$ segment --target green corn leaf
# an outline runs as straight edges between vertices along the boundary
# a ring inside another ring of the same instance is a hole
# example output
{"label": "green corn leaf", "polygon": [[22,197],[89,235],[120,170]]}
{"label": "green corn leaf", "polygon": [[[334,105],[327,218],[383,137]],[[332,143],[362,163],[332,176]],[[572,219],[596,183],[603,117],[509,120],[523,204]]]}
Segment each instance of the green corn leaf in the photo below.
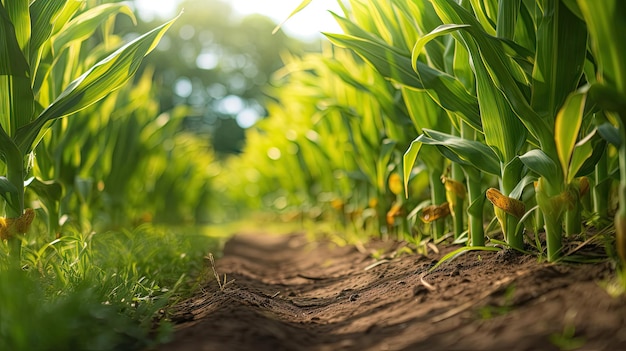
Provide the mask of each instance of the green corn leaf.
{"label": "green corn leaf", "polygon": [[31,65],[35,72],[40,59],[40,54],[39,54],[41,46],[49,39],[53,32],[54,24],[56,23],[57,17],[62,11],[68,0],[59,0],[57,1],[36,1],[31,4],[30,9],[30,13],[32,24],[32,31],[30,43],[30,49]]}
{"label": "green corn leaf", "polygon": [[33,177],[25,181],[25,187],[34,191],[37,195],[39,197],[43,199],[48,203],[52,203],[56,202],[60,200],[62,196],[63,190],[61,183],[54,181],[42,181],[37,178]]}
{"label": "green corn leaf", "polygon": [[418,134],[421,134],[423,128],[442,130],[449,130],[449,119],[445,115],[445,110],[442,110],[431,98],[425,91],[415,90],[404,86],[401,88],[403,99],[408,111],[409,116]]}
{"label": "green corn leaf", "polygon": [[8,13],[0,3],[0,92],[0,125],[9,136],[13,136],[17,129],[29,122],[34,113],[33,94],[31,89],[30,70],[26,59],[21,49],[15,29]]}
{"label": "green corn leaf", "polygon": [[10,19],[13,24],[17,41],[20,48],[28,60],[28,48],[27,48],[31,35],[31,20],[29,12],[29,1],[21,0],[4,0],[4,6]]}
{"label": "green corn leaf", "polygon": [[469,2],[477,20],[483,30],[490,35],[496,35],[496,16],[498,12],[498,2],[493,1],[473,0],[469,0]]}
{"label": "green corn leaf", "polygon": [[605,0],[601,1],[587,0],[578,0],[578,4],[585,20],[590,34],[592,47],[594,54],[594,58],[597,60],[600,83],[612,88],[622,97],[622,102],[626,97],[626,63],[623,58],[626,57],[626,41],[622,39],[625,32],[626,34],[626,2],[619,0]]}
{"label": "green corn leaf", "polygon": [[425,45],[432,40],[440,36],[448,34],[452,32],[456,31],[461,28],[469,26],[464,24],[459,25],[455,24],[445,24],[439,26],[429,33],[423,36],[418,39],[413,47],[412,52],[412,66],[413,70],[417,71],[417,67],[418,59]]}
{"label": "green corn leaf", "polygon": [[99,24],[112,16],[122,13],[130,17],[134,24],[137,20],[129,6],[122,4],[104,4],[90,9],[73,18],[53,39],[52,43],[53,53],[57,56],[62,49],[74,42],[79,42],[87,39],[99,28]]}
{"label": "green corn leaf", "polygon": [[386,188],[387,168],[388,165],[394,150],[398,142],[388,139],[383,141],[379,156],[376,163],[377,167],[377,183],[378,189],[382,190]]}
{"label": "green corn leaf", "polygon": [[594,136],[596,132],[592,132],[586,137],[582,139],[576,144],[574,149],[572,153],[571,160],[569,166],[566,180],[568,184],[578,175],[585,162],[592,157],[594,152],[594,148],[591,140]]}
{"label": "green corn leaf", "polygon": [[21,151],[25,154],[30,151],[38,137],[48,122],[76,112],[89,106],[125,84],[137,70],[144,56],[151,52],[158,43],[161,37],[180,15],[172,20],[139,37],[117,50],[109,56],[99,62],[70,84],[51,105],[46,108],[33,122],[21,128],[16,135],[16,140]]}
{"label": "green corn leaf", "polygon": [[585,23],[569,11],[561,1],[546,1],[543,10],[543,15],[539,23],[537,31],[537,48],[534,69],[532,75],[533,79],[531,105],[536,112],[552,121],[570,93],[576,90],[583,72],[584,64],[587,51],[587,32]]}
{"label": "green corn leaf", "polygon": [[544,152],[538,149],[533,149],[522,155],[519,158],[525,166],[540,176],[543,177],[550,182],[562,182],[559,177],[559,173],[557,164]]}
{"label": "green corn leaf", "polygon": [[468,93],[460,82],[453,77],[443,72],[434,69],[423,63],[418,62],[417,67],[419,78],[411,68],[411,59],[407,56],[400,54],[394,49],[383,43],[361,38],[346,35],[334,34],[326,34],[330,41],[336,45],[354,50],[358,54],[365,60],[370,63],[384,76],[402,85],[418,89],[426,89],[436,102],[445,109],[459,114],[470,126],[480,130],[480,118],[478,112],[478,105],[474,96]]}
{"label": "green corn leaf", "polygon": [[[523,72],[519,66],[515,66],[504,50],[504,41],[493,37],[486,33],[473,15],[453,1],[443,0],[431,0],[436,11],[444,23],[459,24],[468,24],[469,26],[462,29],[459,33],[468,44],[471,39],[475,40],[478,47],[485,66],[487,66],[490,78],[495,86],[506,99],[515,113],[535,139],[548,144],[544,147],[551,153],[553,148],[552,127],[536,113],[530,106],[525,95],[517,83],[524,81],[525,77]],[[478,60],[475,51],[472,55],[475,61]]]}
{"label": "green corn leaf", "polygon": [[500,175],[500,163],[496,155],[491,148],[478,141],[470,140],[444,133],[434,130],[424,129],[424,134],[415,139],[427,145],[441,146],[451,151],[454,156],[454,160],[447,154],[443,154],[448,158],[463,165],[471,166],[488,173],[496,175]]}
{"label": "green corn leaf", "polygon": [[514,38],[517,21],[521,3],[521,0],[513,0],[509,1],[498,1],[498,14],[496,30],[496,36],[500,38],[512,39]]}
{"label": "green corn leaf", "polygon": [[[587,94],[582,92],[576,92],[569,95],[563,106],[559,111],[556,117],[555,124],[555,135],[556,147],[562,170],[565,172],[569,169],[570,162],[579,133],[581,127],[584,114]],[[564,175],[568,184],[576,173],[576,170],[572,173],[566,173]]]}
{"label": "green corn leaf", "polygon": [[2,196],[10,206],[15,207],[13,203],[12,204],[13,199],[17,198],[18,196],[18,191],[17,187],[9,181],[6,177],[2,176],[0,176],[0,196]]}
{"label": "green corn leaf", "polygon": [[275,34],[287,21],[288,20],[295,15],[308,6],[312,1],[313,0],[303,0],[297,8],[293,10],[287,18],[282,22],[276,26],[272,32],[272,34]]}
{"label": "green corn leaf", "polygon": [[619,129],[614,126],[608,122],[606,122],[598,126],[598,132],[602,137],[606,141],[617,147],[619,147],[623,141],[622,142],[621,135]]}
{"label": "green corn leaf", "polygon": [[410,178],[410,176],[420,151],[423,144],[415,139],[409,147],[403,156],[403,175],[405,191],[405,195],[408,199],[409,192],[408,189],[408,185]]}

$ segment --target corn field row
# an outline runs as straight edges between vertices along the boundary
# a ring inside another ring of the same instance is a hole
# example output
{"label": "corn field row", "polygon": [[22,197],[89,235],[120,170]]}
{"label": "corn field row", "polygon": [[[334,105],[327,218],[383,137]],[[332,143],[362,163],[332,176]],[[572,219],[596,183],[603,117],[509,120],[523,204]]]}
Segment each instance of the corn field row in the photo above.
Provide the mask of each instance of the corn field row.
{"label": "corn field row", "polygon": [[333,219],[376,233],[412,238],[425,236],[437,240],[449,232],[472,247],[485,247],[487,238],[499,242],[490,230],[498,224],[505,246],[525,252],[529,243],[551,262],[563,257],[563,238],[615,225],[615,243],[621,259],[626,260],[626,60],[626,44],[619,36],[626,31],[626,4],[618,0],[595,1],[587,0],[440,0],[386,1],[353,0],[341,2],[344,14],[334,14],[344,33],[324,33],[330,42],[321,53],[300,57],[285,55],[285,67],[275,74],[270,94],[275,100],[268,105],[269,117],[248,132],[245,152],[225,167],[240,176],[221,182],[237,200],[255,207],[272,208],[286,215]]}

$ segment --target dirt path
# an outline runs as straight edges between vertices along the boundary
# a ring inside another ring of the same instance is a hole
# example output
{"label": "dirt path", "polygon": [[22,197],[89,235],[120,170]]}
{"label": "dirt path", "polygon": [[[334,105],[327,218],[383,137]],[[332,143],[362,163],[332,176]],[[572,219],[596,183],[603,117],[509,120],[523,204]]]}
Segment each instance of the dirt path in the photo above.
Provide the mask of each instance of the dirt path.
{"label": "dirt path", "polygon": [[178,306],[170,316],[178,324],[174,340],[158,350],[494,350],[549,350],[570,349],[593,350],[626,350],[626,298],[612,299],[598,283],[612,274],[609,263],[593,265],[550,265],[537,263],[535,258],[508,253],[480,252],[468,253],[428,274],[428,270],[440,256],[392,255],[403,243],[373,242],[365,250],[383,253],[384,260],[376,260],[352,247],[337,247],[327,242],[310,243],[301,235],[283,236],[237,235],[226,244],[223,257],[217,263],[217,271],[233,280],[221,292],[215,280],[195,297]]}

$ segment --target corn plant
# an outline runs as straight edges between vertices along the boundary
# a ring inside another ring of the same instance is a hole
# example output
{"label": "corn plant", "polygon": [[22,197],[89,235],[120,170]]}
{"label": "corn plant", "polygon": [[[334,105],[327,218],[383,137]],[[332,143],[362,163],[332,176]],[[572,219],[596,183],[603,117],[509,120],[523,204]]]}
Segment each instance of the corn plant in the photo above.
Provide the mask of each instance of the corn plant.
{"label": "corn plant", "polygon": [[[626,46],[619,37],[625,28],[626,7],[623,2],[612,0],[597,3],[584,0],[579,0],[576,7],[570,2],[570,6],[585,20],[590,34],[590,47],[597,62],[596,75],[590,78],[590,86],[588,94],[602,109],[615,118],[618,128],[614,129],[609,125],[609,130],[606,134],[608,139],[612,140],[619,148],[620,185],[618,194],[619,198],[619,207],[615,217],[615,222],[617,245],[617,250],[623,263],[626,262],[626,72],[626,65],[622,58],[626,51]],[[581,95],[580,99],[584,99],[585,95]],[[617,136],[610,139],[610,135]]]}
{"label": "corn plant", "polygon": [[[122,86],[132,77],[144,57],[155,47],[159,40],[175,19],[162,25],[126,44],[104,57],[85,65],[77,59],[81,43],[94,25],[92,21],[100,19],[102,13],[128,11],[126,6],[115,4],[98,6],[81,14],[80,8],[84,3],[67,1],[42,1],[27,2],[6,0],[0,7],[0,21],[2,46],[0,53],[0,86],[4,93],[0,105],[0,153],[4,163],[6,176],[0,179],[3,197],[6,203],[6,217],[1,236],[11,243],[13,260],[19,262],[21,242],[19,235],[25,233],[33,216],[32,210],[24,211],[24,182],[29,166],[27,158],[55,121],[88,107]],[[63,86],[53,73],[55,67],[65,66],[64,75],[74,79]]]}

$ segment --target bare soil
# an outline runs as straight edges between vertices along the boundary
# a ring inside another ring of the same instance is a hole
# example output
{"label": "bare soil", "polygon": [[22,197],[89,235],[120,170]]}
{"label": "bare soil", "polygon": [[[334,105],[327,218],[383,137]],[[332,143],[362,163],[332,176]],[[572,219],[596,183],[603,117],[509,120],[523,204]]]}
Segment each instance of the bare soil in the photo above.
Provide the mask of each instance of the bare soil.
{"label": "bare soil", "polygon": [[440,253],[427,256],[396,254],[407,243],[374,241],[359,250],[353,246],[339,247],[326,240],[310,241],[303,235],[276,236],[255,234],[234,236],[224,247],[224,256],[216,262],[217,271],[231,282],[221,289],[214,279],[196,296],[176,306],[169,316],[176,324],[174,339],[157,350],[457,350],[626,350],[626,298],[612,298],[601,285],[615,274],[610,262],[595,264],[551,264],[538,262],[537,258],[509,251],[493,252],[468,252],[428,272],[441,256],[456,247],[445,247]]}

